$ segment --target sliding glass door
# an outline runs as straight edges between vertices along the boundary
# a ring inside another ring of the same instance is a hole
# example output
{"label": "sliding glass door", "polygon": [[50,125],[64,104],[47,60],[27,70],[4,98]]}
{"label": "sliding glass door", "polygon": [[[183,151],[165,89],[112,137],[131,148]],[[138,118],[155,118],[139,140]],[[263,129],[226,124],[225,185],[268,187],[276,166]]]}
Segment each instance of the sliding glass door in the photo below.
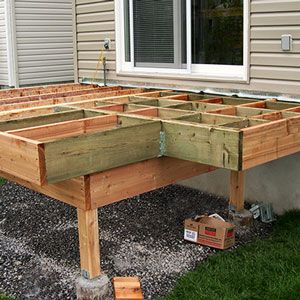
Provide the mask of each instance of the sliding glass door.
{"label": "sliding glass door", "polygon": [[191,22],[192,26],[192,63],[197,64],[235,65],[243,65],[243,1],[239,0],[192,0],[192,5],[191,10],[192,14],[192,18]]}
{"label": "sliding glass door", "polygon": [[124,46],[123,55],[125,63],[125,68],[146,71],[164,70],[168,73],[173,72],[192,74],[196,74],[200,76],[215,77],[246,77],[246,58],[245,49],[248,18],[245,18],[249,2],[241,0],[124,0],[122,3],[124,31],[123,42]]}

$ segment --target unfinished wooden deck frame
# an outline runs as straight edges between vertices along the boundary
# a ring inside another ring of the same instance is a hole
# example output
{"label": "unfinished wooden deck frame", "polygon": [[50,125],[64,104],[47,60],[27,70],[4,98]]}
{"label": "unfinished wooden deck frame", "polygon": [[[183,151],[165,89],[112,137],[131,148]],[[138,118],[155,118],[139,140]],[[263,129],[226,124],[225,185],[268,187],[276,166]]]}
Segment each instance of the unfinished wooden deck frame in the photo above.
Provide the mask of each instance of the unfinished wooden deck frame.
{"label": "unfinished wooden deck frame", "polygon": [[94,278],[100,274],[97,208],[185,179],[221,168],[231,170],[230,206],[238,212],[244,208],[244,171],[266,162],[300,151],[300,104],[280,102],[275,99],[260,100],[178,92],[115,87],[103,87],[69,84],[53,86],[0,91],[0,176],[8,179],[76,207],[78,211],[78,219],[80,243],[81,268],[86,278]]}

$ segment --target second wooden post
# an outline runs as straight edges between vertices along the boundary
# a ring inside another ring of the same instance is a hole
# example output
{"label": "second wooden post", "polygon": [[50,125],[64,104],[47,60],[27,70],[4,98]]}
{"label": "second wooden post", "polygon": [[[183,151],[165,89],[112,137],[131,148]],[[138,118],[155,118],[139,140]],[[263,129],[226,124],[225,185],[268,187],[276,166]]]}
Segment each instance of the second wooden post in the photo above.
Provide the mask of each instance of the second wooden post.
{"label": "second wooden post", "polygon": [[244,208],[244,204],[245,184],[245,173],[242,171],[231,171],[230,180],[230,199],[229,204],[230,208],[236,212],[241,212]]}
{"label": "second wooden post", "polygon": [[100,264],[100,256],[99,235],[98,218],[97,209],[89,210],[84,210],[77,208],[78,220],[78,225],[80,253],[81,271],[82,276],[88,279],[92,279],[100,276],[101,271]]}

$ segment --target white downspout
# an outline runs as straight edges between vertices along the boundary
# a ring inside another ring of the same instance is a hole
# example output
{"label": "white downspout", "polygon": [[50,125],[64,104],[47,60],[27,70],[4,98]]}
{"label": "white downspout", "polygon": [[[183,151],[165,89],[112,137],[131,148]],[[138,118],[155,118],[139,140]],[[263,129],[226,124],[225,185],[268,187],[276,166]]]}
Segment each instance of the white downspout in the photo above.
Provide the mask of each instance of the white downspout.
{"label": "white downspout", "polygon": [[4,0],[5,7],[5,11],[6,33],[7,52],[8,72],[8,76],[9,86],[18,88],[19,86],[18,66],[17,43],[16,35],[15,14],[15,9],[14,0]]}
{"label": "white downspout", "polygon": [[73,27],[72,25],[73,31],[73,53],[74,77],[74,82],[77,83],[79,82],[78,68],[78,64],[77,39],[77,18],[76,1],[74,0],[72,2],[72,7],[73,23]]}

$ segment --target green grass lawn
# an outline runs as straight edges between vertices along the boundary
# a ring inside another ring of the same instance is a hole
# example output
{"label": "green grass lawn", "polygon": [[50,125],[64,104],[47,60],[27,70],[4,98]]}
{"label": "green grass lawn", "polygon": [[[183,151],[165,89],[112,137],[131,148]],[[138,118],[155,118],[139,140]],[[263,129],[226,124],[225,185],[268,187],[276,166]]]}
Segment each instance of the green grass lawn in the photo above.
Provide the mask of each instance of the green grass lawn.
{"label": "green grass lawn", "polygon": [[[4,184],[6,181],[6,180],[0,177],[0,186]],[[0,298],[0,299],[1,300],[3,299]],[[0,296],[1,297],[1,294]]]}
{"label": "green grass lawn", "polygon": [[300,299],[300,211],[291,211],[280,218],[276,225],[271,237],[263,240],[258,240],[250,244],[243,246],[232,252],[221,252],[217,255],[211,257],[193,271],[183,276],[178,282],[174,290],[167,296],[160,300],[175,300],[228,299],[268,299],[272,300],[281,299]]}
{"label": "green grass lawn", "polygon": [[14,298],[11,298],[6,296],[2,294],[0,294],[0,300],[14,300]]}

